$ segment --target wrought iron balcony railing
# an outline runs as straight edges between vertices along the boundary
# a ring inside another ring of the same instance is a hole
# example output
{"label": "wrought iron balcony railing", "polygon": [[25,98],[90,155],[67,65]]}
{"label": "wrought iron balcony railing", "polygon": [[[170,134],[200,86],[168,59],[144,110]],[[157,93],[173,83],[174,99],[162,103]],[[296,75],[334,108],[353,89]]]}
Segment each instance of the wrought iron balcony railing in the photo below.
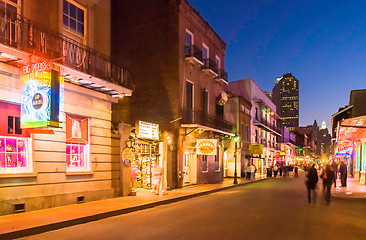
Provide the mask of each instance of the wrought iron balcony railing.
{"label": "wrought iron balcony railing", "polygon": [[218,77],[216,78],[224,79],[227,83],[228,79],[228,73],[226,72],[222,69],[221,68],[218,72]]}
{"label": "wrought iron balcony railing", "polygon": [[202,50],[200,50],[197,46],[193,45],[185,45],[185,57],[193,57],[197,59],[201,62],[203,62]]}
{"label": "wrought iron balcony railing", "polygon": [[217,65],[215,62],[210,59],[203,59],[203,64],[202,68],[205,69],[210,69],[217,74],[218,74],[218,70]]}
{"label": "wrought iron balcony railing", "polygon": [[130,79],[130,73],[124,68],[111,62],[110,58],[62,34],[55,32],[44,26],[42,26],[22,16],[5,11],[5,9],[0,7],[0,43],[30,53],[39,55],[49,59],[59,59],[63,65],[99,78],[122,86],[133,90],[133,85]]}
{"label": "wrought iron balcony railing", "polygon": [[253,118],[253,119],[254,124],[261,124],[274,131],[278,133],[281,133],[280,128],[274,125],[269,123],[268,121],[261,117],[257,118]]}
{"label": "wrought iron balcony railing", "polygon": [[231,133],[233,124],[223,119],[223,117],[216,115],[210,115],[206,113],[203,111],[194,110],[190,110],[184,109],[186,110],[182,110],[182,124],[197,124],[220,130]]}

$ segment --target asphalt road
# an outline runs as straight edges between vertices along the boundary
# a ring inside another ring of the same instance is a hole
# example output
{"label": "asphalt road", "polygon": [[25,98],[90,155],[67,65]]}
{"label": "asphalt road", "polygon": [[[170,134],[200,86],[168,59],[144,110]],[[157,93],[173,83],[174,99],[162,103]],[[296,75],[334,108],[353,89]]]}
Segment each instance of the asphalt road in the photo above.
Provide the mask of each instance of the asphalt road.
{"label": "asphalt road", "polygon": [[300,177],[299,179],[288,178],[272,179],[223,191],[208,195],[154,208],[105,219],[98,221],[23,238],[21,239],[55,239],[59,240],[66,239],[70,240],[83,239],[93,240],[110,239],[136,240],[145,239],[149,240],[162,239],[211,239],[297,239],[325,240],[338,239],[346,240],[357,239],[366,239],[366,201],[351,199],[332,199],[330,205],[326,205],[320,191],[316,205],[307,203],[304,178]]}

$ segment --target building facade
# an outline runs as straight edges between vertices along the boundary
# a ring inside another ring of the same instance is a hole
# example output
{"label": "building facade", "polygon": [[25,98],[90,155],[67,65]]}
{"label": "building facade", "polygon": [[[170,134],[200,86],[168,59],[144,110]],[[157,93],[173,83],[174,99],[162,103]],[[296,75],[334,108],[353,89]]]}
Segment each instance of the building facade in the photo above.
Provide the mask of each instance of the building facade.
{"label": "building facade", "polygon": [[288,73],[279,78],[276,78],[276,82],[274,87],[272,91],[272,102],[276,105],[277,113],[282,119],[282,125],[287,127],[291,131],[295,130],[295,128],[299,126],[299,83],[298,79],[291,74],[293,73]]}
{"label": "building facade", "polygon": [[10,214],[16,212],[29,211],[118,196],[120,192],[119,167],[119,144],[113,147],[111,127],[111,105],[117,101],[119,96],[132,94],[132,85],[128,78],[128,72],[123,68],[110,62],[110,1],[74,0],[59,0],[46,2],[39,0],[4,0],[0,6],[0,107],[1,111],[0,146],[0,214]]}
{"label": "building facade", "polygon": [[231,91],[235,94],[244,98],[247,96],[250,100],[251,104],[251,124],[250,128],[251,132],[251,144],[256,145],[260,145],[262,150],[261,154],[251,155],[247,156],[250,160],[250,162],[255,164],[258,173],[263,175],[266,171],[266,168],[274,164],[275,161],[278,160],[279,150],[278,139],[281,135],[280,128],[276,125],[280,118],[276,113],[276,107],[273,103],[255,82],[250,78],[231,82],[227,85],[227,91]]}
{"label": "building facade", "polygon": [[122,121],[132,125],[141,120],[158,124],[164,142],[168,136],[170,144],[162,158],[165,163],[167,187],[171,189],[197,183],[214,183],[222,181],[224,173],[224,167],[223,163],[224,151],[223,143],[228,136],[232,135],[232,125],[224,120],[224,107],[227,97],[224,91],[224,87],[227,83],[227,75],[224,62],[226,45],[212,28],[186,0],[160,0],[154,1],[145,0],[141,1],[112,1],[113,17],[112,30],[113,34],[112,45],[113,59],[123,59],[134,74],[133,78],[136,89],[132,98],[122,99],[114,109],[114,120],[118,122]]}

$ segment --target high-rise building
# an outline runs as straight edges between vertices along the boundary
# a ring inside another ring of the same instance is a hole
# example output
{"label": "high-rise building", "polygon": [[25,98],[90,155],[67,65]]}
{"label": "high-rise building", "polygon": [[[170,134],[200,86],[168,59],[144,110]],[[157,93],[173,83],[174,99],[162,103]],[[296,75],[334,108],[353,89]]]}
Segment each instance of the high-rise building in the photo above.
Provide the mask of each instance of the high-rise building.
{"label": "high-rise building", "polygon": [[293,131],[297,127],[299,126],[299,81],[290,73],[288,73],[275,80],[276,83],[272,91],[272,102],[276,105],[277,113],[282,119],[282,125],[286,126],[289,130]]}

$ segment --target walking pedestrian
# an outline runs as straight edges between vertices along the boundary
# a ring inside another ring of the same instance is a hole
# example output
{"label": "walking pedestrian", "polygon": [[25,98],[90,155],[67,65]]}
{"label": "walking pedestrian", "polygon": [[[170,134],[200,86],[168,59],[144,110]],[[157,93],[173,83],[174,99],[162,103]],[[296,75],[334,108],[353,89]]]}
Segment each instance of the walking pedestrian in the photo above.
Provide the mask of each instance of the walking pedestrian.
{"label": "walking pedestrian", "polygon": [[336,188],[336,181],[338,177],[338,163],[334,161],[333,160],[332,166],[334,173],[334,188]]}
{"label": "walking pedestrian", "polygon": [[251,175],[252,179],[255,179],[255,174],[257,170],[256,166],[253,164],[251,166],[251,173],[252,177]]}
{"label": "walking pedestrian", "polygon": [[280,165],[279,168],[279,175],[282,176],[283,169],[283,165]]}
{"label": "walking pedestrian", "polygon": [[273,168],[274,172],[274,176],[276,179],[278,172],[278,166],[276,165],[275,164]]}
{"label": "walking pedestrian", "polygon": [[345,161],[342,161],[339,168],[340,175],[341,181],[341,187],[347,187],[347,165],[343,162]]}
{"label": "walking pedestrian", "polygon": [[[318,180],[318,176],[317,171],[315,168],[315,164],[313,164],[309,170],[307,176],[306,176],[307,178],[306,183],[308,195],[308,202],[311,203],[311,199],[313,199],[313,202],[315,205],[316,201],[316,187]],[[310,193],[313,192],[313,194]],[[312,198],[311,196],[312,194]]]}
{"label": "walking pedestrian", "polygon": [[296,164],[294,169],[295,177],[298,178],[298,167]]}
{"label": "walking pedestrian", "polygon": [[323,180],[323,191],[325,198],[326,202],[329,206],[330,203],[331,193],[331,187],[333,183],[334,179],[334,174],[333,170],[332,170],[330,165],[327,165],[325,169],[323,171],[320,176]]}
{"label": "walking pedestrian", "polygon": [[246,169],[245,167],[246,171],[246,179],[249,180],[250,180],[251,176],[251,167],[250,163],[248,163]]}
{"label": "walking pedestrian", "polygon": [[162,173],[163,175],[162,169],[159,164],[159,161],[157,160],[153,169],[152,168],[153,180],[153,186],[152,190],[154,191],[156,195],[159,195],[160,188],[162,177]]}

